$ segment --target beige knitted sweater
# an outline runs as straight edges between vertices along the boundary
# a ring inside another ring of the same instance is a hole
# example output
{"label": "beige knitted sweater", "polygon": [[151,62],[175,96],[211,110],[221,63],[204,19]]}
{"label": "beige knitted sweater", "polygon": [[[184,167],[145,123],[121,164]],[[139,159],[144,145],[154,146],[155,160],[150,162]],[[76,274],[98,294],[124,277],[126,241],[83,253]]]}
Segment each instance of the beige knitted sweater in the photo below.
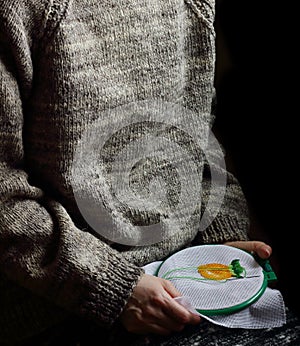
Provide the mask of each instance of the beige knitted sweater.
{"label": "beige knitted sweater", "polygon": [[[88,225],[78,210],[72,189],[71,172],[75,150],[85,130],[95,122],[108,124],[119,118],[110,119],[105,110],[145,100],[160,100],[185,107],[198,116],[198,121],[211,123],[211,109],[214,92],[215,34],[213,25],[214,17],[214,0],[205,0],[0,0],[0,341],[18,339],[35,334],[71,314],[77,314],[109,328],[116,321],[143,272],[141,266],[152,261],[162,259],[177,250],[192,244],[221,243],[227,240],[247,240],[247,209],[241,188],[234,177],[228,173],[225,199],[216,218],[203,232],[190,225],[182,232],[154,244],[142,246],[127,246],[112,243]],[[125,134],[120,132],[106,146],[105,155],[112,157],[124,146],[155,127],[146,121],[139,126],[126,126]],[[196,202],[204,208],[209,194],[210,176],[203,167],[203,155],[192,155],[201,169],[202,193]],[[139,180],[148,168],[157,175],[162,161],[149,160],[146,164],[137,165],[133,175]],[[165,170],[166,188],[180,185],[172,168]],[[179,131],[174,137],[178,144],[189,148],[189,140]],[[151,216],[139,218],[139,222],[151,222]]]}

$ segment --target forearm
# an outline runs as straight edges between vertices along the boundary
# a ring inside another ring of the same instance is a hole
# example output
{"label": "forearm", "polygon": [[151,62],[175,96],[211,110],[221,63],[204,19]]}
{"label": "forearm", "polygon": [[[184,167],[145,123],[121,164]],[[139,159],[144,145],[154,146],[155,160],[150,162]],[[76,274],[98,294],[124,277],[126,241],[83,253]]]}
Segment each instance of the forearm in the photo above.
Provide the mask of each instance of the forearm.
{"label": "forearm", "polygon": [[23,189],[21,194],[15,189],[15,195],[1,202],[0,209],[0,270],[12,280],[38,294],[50,299],[54,303],[68,310],[93,319],[102,324],[111,324],[118,316],[130,295],[133,288],[142,274],[142,270],[126,261],[115,251],[89,233],[77,229],[63,207],[55,201],[46,201],[40,190],[32,188],[31,194],[26,197]]}

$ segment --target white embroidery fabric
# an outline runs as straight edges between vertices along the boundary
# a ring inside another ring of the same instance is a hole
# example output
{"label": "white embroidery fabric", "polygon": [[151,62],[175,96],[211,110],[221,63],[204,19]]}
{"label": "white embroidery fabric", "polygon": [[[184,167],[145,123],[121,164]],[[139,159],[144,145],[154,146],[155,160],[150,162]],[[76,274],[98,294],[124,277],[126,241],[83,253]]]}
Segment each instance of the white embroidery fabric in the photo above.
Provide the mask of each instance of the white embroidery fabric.
{"label": "white embroidery fabric", "polygon": [[[211,255],[206,256],[210,251],[211,245],[202,246],[185,249],[170,257],[164,262],[160,261],[149,263],[143,267],[146,273],[152,275],[158,275],[160,277],[172,278],[170,280],[183,295],[174,299],[180,304],[189,310],[199,315],[215,324],[231,328],[238,328],[257,329],[279,327],[286,323],[285,304],[281,292],[275,289],[267,287],[259,299],[247,307],[239,311],[228,314],[209,316],[199,313],[195,308],[199,309],[196,297],[196,293],[200,285],[197,281],[180,279],[178,281],[177,271],[173,268],[185,268],[188,262],[193,268],[197,262],[198,265],[213,262]],[[213,245],[213,249],[217,251],[218,255],[215,262],[226,263],[227,249],[233,249],[231,254],[238,254],[241,259],[242,266],[248,261],[248,255],[251,263],[251,257],[248,253],[244,256],[245,252],[234,248],[223,245]],[[209,284],[214,297],[213,301],[218,301],[217,308],[222,308],[224,303],[224,296],[228,296],[229,301],[234,298],[232,286],[228,286],[228,289],[222,292],[224,285],[223,283]],[[254,288],[248,285],[246,280],[239,280],[238,299],[245,299],[242,297],[247,297],[247,292]],[[209,300],[208,290],[200,290],[201,300]],[[251,271],[247,268],[247,275],[252,276]],[[255,274],[259,273],[259,268],[254,268]],[[194,276],[198,274],[196,270],[195,273],[189,273],[189,275]],[[210,303],[204,302],[204,306],[208,308]],[[247,284],[244,287],[239,284],[244,282]],[[201,256],[199,256],[199,248],[201,251]],[[219,295],[221,299],[214,299],[218,297]],[[165,274],[171,271],[170,275]],[[259,276],[257,280],[262,280]]]}

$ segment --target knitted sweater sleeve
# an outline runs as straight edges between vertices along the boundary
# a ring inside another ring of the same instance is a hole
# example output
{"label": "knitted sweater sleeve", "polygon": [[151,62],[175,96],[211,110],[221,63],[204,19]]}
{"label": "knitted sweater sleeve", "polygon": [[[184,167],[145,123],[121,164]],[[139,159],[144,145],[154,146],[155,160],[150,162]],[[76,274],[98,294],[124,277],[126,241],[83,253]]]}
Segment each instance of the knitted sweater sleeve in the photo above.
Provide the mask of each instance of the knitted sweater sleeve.
{"label": "knitted sweater sleeve", "polygon": [[[40,5],[48,2],[30,1],[1,1],[0,14],[0,271],[13,281],[65,309],[86,318],[90,318],[104,326],[109,326],[116,320],[143,272],[140,268],[128,262],[118,253],[89,233],[77,229],[62,205],[46,196],[42,190],[30,183],[30,171],[26,171],[26,157],[23,143],[24,127],[24,108],[32,86],[33,74],[33,62],[30,58],[35,48],[34,42],[43,35],[42,28],[51,9]],[[61,1],[60,9],[62,13],[65,1]]]}
{"label": "knitted sweater sleeve", "polygon": [[193,244],[223,243],[228,241],[249,240],[248,232],[250,223],[248,205],[242,187],[234,174],[228,171],[226,164],[226,151],[218,142],[212,133],[213,140],[209,141],[211,150],[208,150],[209,156],[209,160],[205,160],[205,164],[203,173],[202,190],[202,202],[201,206],[202,216],[200,229],[195,238]]}

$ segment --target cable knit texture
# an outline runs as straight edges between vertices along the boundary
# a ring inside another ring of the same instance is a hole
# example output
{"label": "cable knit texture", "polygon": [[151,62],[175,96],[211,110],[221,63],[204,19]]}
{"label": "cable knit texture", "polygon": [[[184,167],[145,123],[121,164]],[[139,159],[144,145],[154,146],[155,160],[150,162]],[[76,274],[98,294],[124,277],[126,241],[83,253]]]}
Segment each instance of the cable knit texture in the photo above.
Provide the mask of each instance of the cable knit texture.
{"label": "cable knit texture", "polygon": [[[105,328],[110,328],[116,321],[143,272],[141,266],[152,261],[164,258],[175,251],[191,244],[212,243],[247,239],[248,220],[246,204],[240,187],[234,177],[228,173],[226,196],[216,219],[205,231],[197,233],[197,229],[189,227],[182,233],[153,245],[134,247],[112,244],[100,236],[85,223],[77,208],[73,195],[70,177],[75,148],[84,131],[109,109],[135,102],[154,99],[178,104],[198,114],[200,121],[212,122],[211,108],[214,94],[215,35],[213,26],[214,18],[214,0],[185,0],[101,0],[47,0],[1,0],[0,5],[0,307],[0,340],[18,340],[37,333],[73,314],[94,322]],[[210,178],[204,168],[201,207],[205,208],[209,196]],[[127,141],[131,141],[150,124],[126,130]],[[108,144],[111,155],[119,151],[122,140],[113,140]],[[139,179],[146,164],[134,173]],[[102,118],[104,124],[112,119]],[[157,164],[150,160],[146,166]],[[172,173],[168,177],[172,187]],[[184,138],[177,143],[184,144]]]}

